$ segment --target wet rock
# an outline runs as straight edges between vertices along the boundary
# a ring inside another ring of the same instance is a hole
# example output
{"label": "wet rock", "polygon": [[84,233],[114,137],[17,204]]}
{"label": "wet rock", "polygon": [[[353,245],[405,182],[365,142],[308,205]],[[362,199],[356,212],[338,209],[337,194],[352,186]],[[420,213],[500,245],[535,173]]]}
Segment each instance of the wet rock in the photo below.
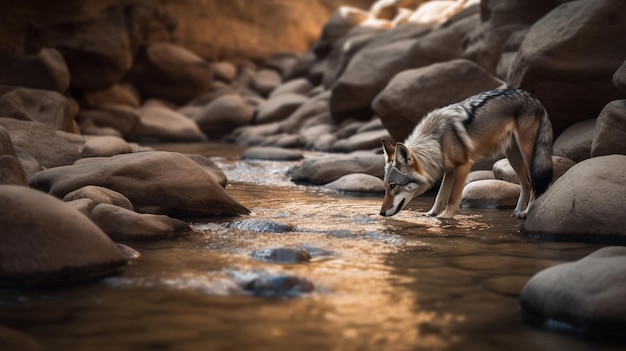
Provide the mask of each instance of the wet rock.
{"label": "wet rock", "polygon": [[10,117],[18,120],[40,122],[54,129],[69,132],[75,132],[74,117],[71,107],[66,97],[57,92],[52,91],[23,88],[0,86],[0,117]]}
{"label": "wet rock", "polygon": [[251,88],[262,96],[267,97],[271,92],[275,88],[281,84],[282,80],[280,74],[276,71],[272,69],[259,69],[253,77],[250,83]]}
{"label": "wet rock", "polygon": [[260,105],[256,113],[254,120],[254,124],[263,124],[273,122],[281,121],[287,118],[305,102],[308,98],[302,95],[289,93],[287,93],[268,100]]}
{"label": "wet rock", "polygon": [[311,256],[307,250],[301,249],[290,248],[282,247],[273,247],[271,248],[266,248],[255,251],[251,253],[251,257],[260,260],[275,263],[298,263],[307,262],[311,260]]}
{"label": "wet rock", "polygon": [[626,225],[623,214],[626,209],[623,199],[626,194],[626,156],[622,155],[597,156],[581,162],[571,168],[540,197],[531,208],[522,226],[522,231],[530,235],[565,240],[584,240],[609,241],[616,237],[622,237],[626,235]]}
{"label": "wet rock", "polygon": [[190,234],[192,230],[186,222],[171,218],[165,215],[140,214],[130,210],[110,204],[100,203],[91,211],[91,218],[95,224],[111,238],[115,240],[146,240],[159,239]]}
{"label": "wet rock", "polygon": [[126,259],[130,260],[139,258],[141,255],[138,251],[126,245],[122,244],[116,243],[116,245],[120,250]]}
{"label": "wet rock", "polygon": [[81,154],[82,157],[105,157],[132,152],[130,145],[123,139],[115,136],[87,136]]}
{"label": "wet rock", "polygon": [[623,141],[626,140],[626,100],[617,100],[611,102],[604,107],[597,119],[595,125],[591,149],[591,157],[613,154],[626,154],[626,143]]}
{"label": "wet rock", "polygon": [[270,93],[269,98],[270,100],[278,97],[285,94],[293,94],[306,96],[311,92],[314,86],[307,79],[303,78],[297,78],[284,83],[278,86]]}
{"label": "wet rock", "polygon": [[113,190],[99,186],[87,185],[71,192],[67,194],[63,197],[63,201],[71,201],[81,199],[89,199],[93,201],[95,205],[94,206],[101,203],[110,204],[130,210],[134,210],[133,204],[123,195]]}
{"label": "wet rock", "polygon": [[306,293],[311,293],[314,289],[314,284],[307,279],[286,274],[276,275],[256,278],[243,286],[245,290],[247,290],[257,296],[264,297],[280,298],[283,297],[298,297]]}
{"label": "wet rock", "polygon": [[[20,160],[34,161],[38,163],[42,166],[48,168],[72,164],[81,157],[80,150],[82,147],[82,143],[72,143],[49,127],[41,123],[22,121],[10,118],[0,118],[0,126],[2,126],[8,131],[17,154]],[[24,167],[28,174],[28,170],[33,168],[25,166]]]}
{"label": "wet rock", "polygon": [[[433,64],[425,67],[405,71],[396,75],[375,99],[372,104],[373,108],[385,127],[396,140],[404,140],[411,133],[412,129],[430,110],[458,102],[468,97],[487,90],[498,88],[503,82],[492,76],[481,67],[471,61],[463,59],[458,59],[446,62]],[[449,89],[451,84],[455,86],[455,89]]]}
{"label": "wet rock", "polygon": [[130,82],[134,83],[145,96],[160,98],[183,104],[209,91],[213,77],[213,72],[210,64],[194,53],[180,46],[165,42],[158,42],[141,49],[137,53],[132,68],[127,76]]}
{"label": "wet rock", "polygon": [[69,88],[70,80],[69,70],[62,55],[57,50],[43,47],[37,53],[30,55],[13,55],[6,53],[0,54],[0,85],[4,85],[25,87],[35,89],[50,90],[63,93]]}
{"label": "wet rock", "polygon": [[380,145],[382,137],[388,140],[393,139],[386,129],[378,129],[380,130],[375,130],[359,133],[344,139],[336,141],[333,145],[333,150],[336,152],[350,152],[360,150],[377,149]]}
{"label": "wet rock", "polygon": [[[436,62],[441,62],[454,59],[461,56],[462,41],[467,33],[477,25],[478,15],[455,22],[445,27],[432,31],[416,40],[415,38],[398,40],[369,46],[358,52],[349,63],[341,76],[333,86],[330,104],[331,113],[335,122],[339,123],[348,117],[363,118],[372,116],[371,104],[377,94],[381,92],[394,75],[407,69],[423,67]],[[389,131],[394,135],[394,130]]]}
{"label": "wet rock", "polygon": [[623,337],[623,332],[626,327],[626,307],[622,302],[626,293],[626,287],[620,283],[626,280],[626,247],[605,247],[575,262],[561,264],[544,270],[533,276],[524,287],[520,297],[520,303],[524,320],[548,328],[554,326],[558,329],[566,329],[586,336],[601,337]]}
{"label": "wet rock", "polygon": [[[563,3],[534,24],[527,33],[512,64],[507,82],[510,87],[523,89],[532,92],[544,105],[549,113],[555,133],[559,134],[571,124],[591,118],[595,118],[607,103],[620,98],[618,91],[612,83],[612,77],[626,56],[626,47],[619,38],[626,37],[626,27],[613,20],[626,15],[626,6],[618,1],[603,2],[591,0]],[[581,72],[588,72],[584,77],[577,75]]]}
{"label": "wet rock", "polygon": [[245,231],[261,232],[266,233],[282,233],[291,232],[295,229],[292,225],[288,224],[281,223],[268,220],[250,218],[231,222],[225,226]]}
{"label": "wet rock", "polygon": [[3,205],[3,209],[0,213],[0,222],[3,229],[0,233],[0,285],[19,287],[32,286],[45,286],[71,283],[117,273],[126,266],[127,261],[112,241],[84,215],[54,197],[36,190],[21,186],[9,185],[0,185],[0,201]]}
{"label": "wet rock", "polygon": [[496,180],[480,180],[469,183],[464,187],[461,197],[460,206],[468,208],[515,208],[520,192],[520,186],[509,182],[495,179]]}
{"label": "wet rock", "polygon": [[115,106],[118,105],[133,108],[140,108],[140,99],[136,90],[129,84],[115,84],[105,89],[96,91],[90,91],[84,92],[80,99],[81,106],[89,108],[96,108],[111,105]]}
{"label": "wet rock", "polygon": [[553,153],[558,156],[563,156],[577,162],[587,159],[591,157],[591,150],[593,138],[594,138],[596,119],[591,119],[584,121],[578,122],[570,126],[558,136],[554,142]]}
{"label": "wet rock", "polygon": [[219,184],[224,188],[228,185],[228,179],[224,173],[210,158],[200,155],[189,154],[185,155],[195,162],[200,166]]}
{"label": "wet rock", "polygon": [[287,172],[293,182],[306,182],[314,184],[326,184],[338,179],[345,175],[355,173],[363,173],[375,176],[382,179],[384,175],[384,156],[363,152],[352,153],[354,154],[332,156],[310,159],[308,159],[299,165],[293,167]]}
{"label": "wet rock", "polygon": [[[87,127],[94,126],[100,128],[109,128],[113,129],[121,136],[129,136],[131,133],[140,122],[141,118],[137,109],[122,105],[105,105],[95,109],[87,109],[81,110],[78,116],[78,120],[80,128],[84,133],[91,130]],[[102,135],[101,133],[97,135]]]}
{"label": "wet rock", "polygon": [[249,211],[226,193],[224,189],[201,167],[189,158],[179,153],[159,151],[148,151],[146,152],[118,155],[93,162],[80,163],[72,166],[56,167],[39,172],[30,179],[30,185],[59,197],[63,197],[68,193],[87,185],[99,185],[116,191],[127,197],[140,212],[142,208],[156,210],[173,217],[200,217],[216,215],[234,215],[247,214]]}
{"label": "wet rock", "polygon": [[251,147],[244,152],[241,156],[241,159],[246,160],[260,160],[283,161],[296,161],[302,159],[304,156],[299,152],[282,148],[274,147]]}
{"label": "wet rock", "polygon": [[128,139],[136,141],[140,140],[143,141],[179,142],[186,141],[184,142],[206,141],[206,137],[195,122],[189,118],[177,112],[166,107],[153,105],[147,105],[137,110],[140,117],[139,122],[129,134]]}
{"label": "wet rock", "polygon": [[341,177],[336,180],[324,185],[324,187],[330,189],[342,192],[369,193],[384,193],[385,190],[383,181],[379,178],[368,174],[356,173],[348,174]]}
{"label": "wet rock", "polygon": [[238,127],[250,124],[253,119],[253,110],[246,101],[240,95],[232,94],[228,94],[217,98],[208,104],[192,118],[204,133],[211,138],[220,138],[226,135]]}

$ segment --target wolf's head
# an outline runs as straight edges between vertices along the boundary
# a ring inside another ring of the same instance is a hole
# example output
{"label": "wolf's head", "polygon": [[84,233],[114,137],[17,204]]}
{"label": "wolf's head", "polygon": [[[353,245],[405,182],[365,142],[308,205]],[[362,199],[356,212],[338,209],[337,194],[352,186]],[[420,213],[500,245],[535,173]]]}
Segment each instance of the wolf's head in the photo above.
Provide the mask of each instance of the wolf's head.
{"label": "wolf's head", "polygon": [[413,197],[420,195],[430,188],[431,185],[425,177],[420,174],[417,160],[413,153],[402,143],[397,143],[395,146],[387,140],[382,139],[383,150],[385,157],[385,173],[384,177],[385,193],[380,215],[385,216],[391,216],[397,213],[404,208]]}

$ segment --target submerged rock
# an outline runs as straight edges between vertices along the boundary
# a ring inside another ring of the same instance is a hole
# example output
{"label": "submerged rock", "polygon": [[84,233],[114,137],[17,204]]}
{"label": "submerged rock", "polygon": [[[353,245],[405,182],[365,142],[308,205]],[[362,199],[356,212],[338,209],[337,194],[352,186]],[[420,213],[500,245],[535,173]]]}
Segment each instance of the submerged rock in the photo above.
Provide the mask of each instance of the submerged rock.
{"label": "submerged rock", "polygon": [[312,258],[308,251],[304,249],[300,249],[281,247],[273,247],[271,248],[266,248],[255,251],[251,253],[251,257],[260,260],[275,263],[298,263],[307,262]]}
{"label": "submerged rock", "polygon": [[23,186],[9,185],[0,185],[0,198],[3,208],[0,215],[0,285],[16,287],[39,286],[46,286],[77,282],[117,273],[125,268],[127,260],[117,246],[93,223],[84,215],[65,203],[47,194]]}
{"label": "submerged rock", "polygon": [[626,306],[623,302],[626,297],[626,247],[605,247],[575,262],[558,265],[539,272],[528,281],[521,293],[520,302],[524,319],[530,322],[547,328],[554,327],[580,333],[587,336],[600,337],[623,337],[626,326]]}
{"label": "submerged rock", "polygon": [[267,233],[281,233],[290,232],[294,230],[293,226],[289,224],[285,224],[267,220],[250,218],[232,222],[225,225],[228,227],[246,231],[262,232]]}
{"label": "submerged rock", "polygon": [[307,279],[286,274],[281,274],[277,275],[274,275],[259,277],[252,280],[243,286],[243,288],[257,296],[264,297],[272,297],[276,298],[287,297],[298,297],[305,293],[313,292],[314,288],[314,284]]}

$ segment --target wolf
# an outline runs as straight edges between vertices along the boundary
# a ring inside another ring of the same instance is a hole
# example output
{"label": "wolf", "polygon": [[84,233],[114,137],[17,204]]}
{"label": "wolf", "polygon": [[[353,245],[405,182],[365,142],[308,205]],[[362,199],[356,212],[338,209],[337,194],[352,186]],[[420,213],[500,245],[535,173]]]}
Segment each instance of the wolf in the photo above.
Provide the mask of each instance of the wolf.
{"label": "wolf", "polygon": [[478,94],[456,103],[429,112],[415,128],[404,143],[398,142],[395,146],[387,140],[382,140],[385,163],[384,175],[385,193],[380,215],[391,216],[403,209],[413,197],[420,195],[433,186],[435,182],[443,178],[433,206],[426,214],[443,218],[453,218],[457,212],[462,190],[473,162],[479,158],[504,152],[520,180],[521,192],[513,214],[519,218],[525,218],[534,200],[546,191],[551,183],[553,170],[552,159],[553,134],[550,120],[545,108],[536,97],[521,89],[497,89]]}

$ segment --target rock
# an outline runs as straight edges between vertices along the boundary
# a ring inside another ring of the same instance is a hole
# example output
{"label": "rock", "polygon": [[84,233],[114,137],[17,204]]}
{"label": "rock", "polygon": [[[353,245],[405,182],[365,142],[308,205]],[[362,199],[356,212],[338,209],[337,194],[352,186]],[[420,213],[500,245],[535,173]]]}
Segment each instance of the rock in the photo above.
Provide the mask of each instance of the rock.
{"label": "rock", "polygon": [[555,140],[553,150],[553,154],[559,156],[563,156],[577,162],[590,158],[593,138],[594,139],[596,119],[592,119],[584,121],[578,122],[572,125],[562,132]]}
{"label": "rock", "polygon": [[81,155],[83,157],[105,157],[132,152],[130,145],[123,139],[115,136],[88,136],[86,139]]}
{"label": "rock", "polygon": [[158,211],[173,217],[202,217],[218,215],[229,216],[250,213],[247,209],[230,197],[220,185],[201,167],[189,158],[179,153],[160,151],[149,151],[145,152],[118,155],[95,162],[89,162],[68,166],[51,168],[35,174],[30,180],[30,185],[58,197],[63,197],[68,193],[87,185],[97,185],[117,191],[127,197],[139,212]]}
{"label": "rock", "polygon": [[128,139],[135,141],[188,142],[206,141],[206,137],[195,122],[189,118],[177,112],[166,107],[150,105],[147,105],[137,110],[140,117],[139,122],[129,134]]}
{"label": "rock", "polygon": [[[17,155],[21,162],[35,162],[44,167],[49,168],[71,164],[81,157],[80,150],[82,147],[82,143],[72,143],[55,132],[49,127],[43,124],[36,122],[29,122],[8,118],[0,118],[0,126],[3,126],[8,131],[16,151]],[[24,165],[27,175],[30,175],[29,169],[37,169]]]}
{"label": "rock", "polygon": [[[335,131],[336,127],[331,121],[326,121],[329,123],[324,123],[303,127],[300,132],[301,138],[304,144],[304,147],[308,149],[312,149],[317,142],[325,135],[331,135]],[[320,115],[326,118],[324,119],[329,119],[327,113]]]}
{"label": "rock", "polygon": [[451,60],[460,57],[463,38],[478,23],[478,16],[471,16],[417,38],[403,39],[382,44],[369,46],[356,53],[345,69],[342,75],[333,86],[330,102],[330,109],[334,120],[338,123],[347,118],[366,118],[372,116],[371,104],[374,99],[397,73],[407,69],[423,67],[433,63]]}
{"label": "rock", "polygon": [[186,156],[190,158],[200,166],[219,184],[224,188],[225,188],[228,182],[227,178],[223,171],[209,158],[201,155],[187,154]]}
{"label": "rock", "polygon": [[278,123],[282,131],[294,133],[299,131],[302,126],[309,120],[316,116],[324,114],[329,114],[329,107],[330,91],[325,91],[308,99],[286,119]]}
{"label": "rock", "polygon": [[[520,184],[519,178],[511,166],[509,160],[506,158],[504,158],[494,163],[493,168],[493,173],[496,179],[506,181],[511,183]],[[575,162],[565,157],[559,156],[552,156],[553,170],[553,176],[552,181],[554,182],[559,178],[570,168],[575,164]]]}
{"label": "rock", "polygon": [[292,225],[280,223],[272,221],[260,219],[249,218],[245,219],[231,222],[226,225],[228,227],[237,229],[245,231],[260,232],[265,233],[282,233],[291,232],[295,229]]}
{"label": "rock", "polygon": [[313,283],[306,279],[286,274],[279,274],[281,275],[264,276],[256,278],[252,280],[243,286],[244,289],[249,291],[257,296],[266,297],[297,297],[302,295],[302,294],[311,292],[315,289]]}
{"label": "rock", "polygon": [[223,137],[238,127],[250,124],[253,118],[253,110],[240,95],[230,94],[219,97],[205,106],[203,110],[198,113],[194,116],[194,120],[203,132],[210,138],[219,138]]}
{"label": "rock", "polygon": [[117,273],[125,268],[127,261],[114,243],[96,226],[82,214],[54,197],[27,187],[11,185],[0,185],[0,203],[4,204],[0,216],[0,222],[3,229],[0,233],[0,284],[4,286],[24,287],[57,285],[87,280]]}
{"label": "rock", "polygon": [[165,42],[158,42],[141,49],[137,52],[132,68],[127,76],[130,82],[134,83],[145,96],[160,98],[173,101],[179,104],[184,104],[209,91],[213,77],[213,72],[210,64],[194,53],[180,46]]}
{"label": "rock", "polygon": [[609,241],[616,237],[626,237],[624,214],[626,208],[623,200],[626,195],[626,156],[620,155],[609,155],[596,157],[585,160],[572,167],[557,181],[535,202],[522,226],[522,231],[529,235],[562,240],[580,240]]}
{"label": "rock", "polygon": [[28,184],[25,171],[17,157],[17,155],[12,143],[8,132],[4,127],[0,126],[0,184],[4,184],[23,185],[27,186]]}
{"label": "rock", "polygon": [[181,108],[185,108],[187,106],[198,106],[203,107],[216,99],[225,95],[234,95],[239,94],[236,89],[223,82],[214,80],[211,84],[209,91],[198,97],[194,99],[186,105]]}
{"label": "rock", "polygon": [[324,187],[330,189],[342,192],[359,193],[384,193],[385,189],[383,181],[379,178],[368,174],[356,173],[348,174],[341,177],[336,180],[324,185]]}
{"label": "rock", "polygon": [[[407,70],[395,76],[384,89],[381,93],[377,95],[372,104],[373,109],[380,118],[384,126],[396,140],[404,140],[411,132],[414,126],[431,110],[454,103],[481,92],[499,87],[503,83],[472,62],[464,59],[458,59],[411,70]],[[449,89],[451,84],[455,86],[455,89]]]}
{"label": "rock", "polygon": [[130,200],[120,193],[110,189],[99,186],[87,185],[71,192],[70,192],[63,197],[63,201],[67,202],[82,199],[89,199],[94,202],[94,206],[102,203],[109,204],[129,210],[133,211],[134,207]]}
{"label": "rock", "polygon": [[271,93],[271,91],[281,84],[282,79],[279,73],[272,69],[261,69],[254,75],[251,81],[250,87],[260,95],[266,97]]}
{"label": "rock", "polygon": [[626,94],[626,59],[614,74],[613,77],[613,83],[616,88],[623,94]]}
{"label": "rock", "polygon": [[626,293],[626,287],[620,283],[626,280],[626,248],[613,246],[600,249],[578,261],[562,264],[540,271],[529,280],[521,292],[520,301],[523,316],[526,321],[544,327],[570,331],[584,336],[604,339],[614,337],[623,338],[623,332],[626,327],[626,308],[622,302]]}
{"label": "rock", "polygon": [[262,68],[271,69],[279,73],[282,79],[289,72],[295,64],[299,57],[299,54],[293,51],[280,51],[271,55],[268,60],[264,61]]}
{"label": "rock", "polygon": [[510,88],[520,88],[533,93],[544,105],[549,113],[555,133],[559,134],[573,123],[597,117],[602,108],[609,102],[620,98],[618,91],[612,83],[612,77],[626,56],[626,47],[619,38],[626,37],[626,27],[614,19],[626,16],[626,4],[619,1],[605,1],[583,0],[574,2],[563,3],[534,24],[527,33],[512,64],[507,82]]}
{"label": "rock", "polygon": [[480,180],[491,180],[496,179],[493,171],[491,170],[478,170],[474,171],[471,171],[466,179],[466,185],[472,182]]}
{"label": "rock", "polygon": [[241,156],[241,160],[259,160],[282,161],[296,161],[302,159],[304,156],[299,152],[276,147],[251,147],[245,151]]}
{"label": "rock", "polygon": [[595,125],[591,148],[591,157],[613,154],[626,154],[626,145],[623,140],[626,140],[626,100],[617,100],[611,102],[604,107],[597,119]]}
{"label": "rock", "polygon": [[96,109],[85,109],[80,112],[78,116],[79,124],[82,131],[87,131],[91,125],[101,128],[109,128],[113,129],[121,136],[129,136],[140,122],[141,117],[137,109],[121,105],[104,105]]}
{"label": "rock", "polygon": [[7,87],[0,87],[0,117],[10,117],[18,120],[40,122],[54,129],[68,132],[72,132],[76,131],[74,123],[74,116],[68,103],[68,99],[58,92],[25,88]]}
{"label": "rock", "polygon": [[478,180],[467,184],[464,188],[461,197],[460,206],[466,208],[495,208],[502,209],[515,207],[520,193],[520,186],[509,182],[495,179],[496,180]]}
{"label": "rock", "polygon": [[263,124],[273,122],[281,121],[287,118],[305,102],[309,99],[302,95],[290,93],[286,93],[273,98],[272,98],[261,104],[257,110],[254,120],[254,124]]}
{"label": "rock", "polygon": [[70,80],[69,70],[62,55],[57,50],[43,47],[36,54],[28,55],[14,55],[5,53],[0,55],[0,85],[23,87],[42,90],[50,90],[63,93],[69,88]]}
{"label": "rock", "polygon": [[572,167],[577,163],[568,158],[560,156],[556,156],[552,155],[553,171],[553,176],[552,180],[553,182],[560,178],[564,174]]}
{"label": "rock", "polygon": [[137,92],[127,84],[115,84],[105,89],[96,91],[88,91],[83,93],[80,100],[82,106],[89,108],[97,108],[109,105],[119,105],[134,108],[140,108],[140,100]]}
{"label": "rock", "polygon": [[298,263],[307,262],[311,260],[311,256],[306,250],[302,249],[298,249],[282,247],[274,247],[270,248],[266,248],[255,251],[251,253],[251,257],[258,260],[270,262],[275,263]]}
{"label": "rock", "polygon": [[[533,1],[515,0],[507,0],[495,2],[481,2],[481,23],[467,38],[467,42],[463,57],[476,62],[488,72],[494,74],[498,63],[503,53],[505,44],[514,32],[526,29],[562,2],[555,0],[537,0]],[[508,49],[517,50],[517,47]]]}
{"label": "rock", "polygon": [[98,204],[92,200],[88,198],[79,198],[74,200],[68,201],[63,200],[67,205],[71,207],[75,210],[81,213],[87,217],[87,218],[91,218],[91,213],[93,209],[93,208]]}
{"label": "rock", "polygon": [[333,146],[333,151],[338,152],[350,152],[360,150],[375,149],[380,147],[381,139],[384,138],[390,140],[392,138],[387,130],[383,129],[379,129],[360,133],[341,140],[336,141]]}
{"label": "rock", "polygon": [[124,208],[109,204],[104,203],[100,203],[91,211],[91,217],[94,223],[111,238],[115,240],[143,240],[160,239],[175,236],[188,235],[192,230],[186,222],[171,218],[165,215],[140,214]]}
{"label": "rock", "polygon": [[284,83],[276,87],[270,94],[268,98],[271,100],[280,96],[284,94],[294,94],[307,96],[311,92],[314,86],[305,78],[297,78]]}
{"label": "rock", "polygon": [[299,165],[293,167],[287,172],[293,182],[305,182],[315,184],[326,184],[338,179],[345,175],[355,173],[363,173],[375,176],[382,179],[384,175],[384,156],[375,154],[363,152],[359,153],[354,153],[346,155],[340,155],[308,159]]}
{"label": "rock", "polygon": [[220,61],[222,62],[217,62],[212,64],[212,69],[214,73],[214,78],[223,82],[228,83],[232,81],[236,78],[237,74],[237,67],[233,63],[225,61]]}

